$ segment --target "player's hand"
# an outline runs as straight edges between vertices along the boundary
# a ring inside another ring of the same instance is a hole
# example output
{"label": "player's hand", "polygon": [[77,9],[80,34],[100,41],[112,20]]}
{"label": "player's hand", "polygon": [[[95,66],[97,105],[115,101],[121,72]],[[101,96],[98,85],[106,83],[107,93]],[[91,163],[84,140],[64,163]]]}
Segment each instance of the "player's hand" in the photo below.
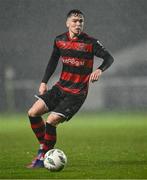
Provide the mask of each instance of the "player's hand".
{"label": "player's hand", "polygon": [[93,82],[92,83],[96,81],[98,81],[98,80],[102,73],[102,70],[99,69],[95,70],[95,71],[91,73],[90,77],[89,82]]}
{"label": "player's hand", "polygon": [[42,82],[40,85],[39,90],[39,94],[41,95],[45,93],[45,91],[46,93],[48,89],[47,84]]}

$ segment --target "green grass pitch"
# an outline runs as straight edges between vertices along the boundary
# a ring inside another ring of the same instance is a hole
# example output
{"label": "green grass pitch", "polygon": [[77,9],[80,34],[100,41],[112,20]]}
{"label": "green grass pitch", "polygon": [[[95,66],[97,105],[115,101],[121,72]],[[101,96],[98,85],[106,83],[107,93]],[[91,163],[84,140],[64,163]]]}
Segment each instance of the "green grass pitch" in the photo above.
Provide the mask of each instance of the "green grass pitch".
{"label": "green grass pitch", "polygon": [[69,122],[61,124],[58,128],[58,134],[56,147],[62,150],[66,153],[68,160],[67,165],[63,171],[59,172],[50,172],[44,168],[42,169],[26,169],[26,164],[30,162],[36,153],[38,147],[38,143],[34,135],[31,130],[27,115],[15,114],[17,115],[6,114],[0,116],[0,179],[115,179],[143,179],[147,178],[147,113],[112,113],[108,113],[82,114],[77,115]]}

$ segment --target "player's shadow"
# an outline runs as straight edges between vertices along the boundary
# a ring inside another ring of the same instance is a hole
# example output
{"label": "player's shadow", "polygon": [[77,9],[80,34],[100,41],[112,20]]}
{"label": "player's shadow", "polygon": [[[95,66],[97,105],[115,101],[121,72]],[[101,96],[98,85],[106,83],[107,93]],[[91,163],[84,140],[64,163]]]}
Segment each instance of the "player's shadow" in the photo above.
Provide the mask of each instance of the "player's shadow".
{"label": "player's shadow", "polygon": [[103,165],[101,164],[106,165],[147,165],[147,160],[141,160],[143,161],[139,160],[130,160],[128,161],[124,160],[120,161],[122,160],[116,161],[118,160],[113,160],[111,161],[99,161],[99,164]]}

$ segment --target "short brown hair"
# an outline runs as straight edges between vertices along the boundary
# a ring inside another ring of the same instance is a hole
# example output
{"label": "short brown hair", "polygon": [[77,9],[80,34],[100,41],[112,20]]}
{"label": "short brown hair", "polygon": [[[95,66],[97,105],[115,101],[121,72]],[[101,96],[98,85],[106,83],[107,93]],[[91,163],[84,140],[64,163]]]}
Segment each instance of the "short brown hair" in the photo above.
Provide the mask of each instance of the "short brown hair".
{"label": "short brown hair", "polygon": [[79,9],[72,9],[74,10],[70,10],[67,15],[67,18],[71,17],[72,15],[77,16],[82,15],[84,17],[83,11],[82,13]]}

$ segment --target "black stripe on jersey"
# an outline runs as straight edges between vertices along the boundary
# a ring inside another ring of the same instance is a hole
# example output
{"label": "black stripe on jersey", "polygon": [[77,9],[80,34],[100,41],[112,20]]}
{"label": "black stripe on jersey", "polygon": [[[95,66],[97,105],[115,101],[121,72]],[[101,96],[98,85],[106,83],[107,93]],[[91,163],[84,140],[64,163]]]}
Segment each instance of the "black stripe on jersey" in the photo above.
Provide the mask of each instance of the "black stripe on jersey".
{"label": "black stripe on jersey", "polygon": [[60,79],[60,81],[59,81],[61,85],[61,86],[66,87],[73,89],[82,89],[86,87],[87,87],[87,83],[80,83],[82,82],[78,83],[74,83],[71,81],[67,81]]}
{"label": "black stripe on jersey", "polygon": [[73,73],[83,75],[90,75],[88,74],[92,73],[92,68],[84,67],[80,66],[82,67],[77,67],[71,66],[64,64],[63,67],[62,72],[69,72],[75,74]]}
{"label": "black stripe on jersey", "polygon": [[70,49],[60,49],[60,52],[61,56],[66,56],[74,58],[87,59],[93,59],[94,55],[92,53],[79,51]]}

